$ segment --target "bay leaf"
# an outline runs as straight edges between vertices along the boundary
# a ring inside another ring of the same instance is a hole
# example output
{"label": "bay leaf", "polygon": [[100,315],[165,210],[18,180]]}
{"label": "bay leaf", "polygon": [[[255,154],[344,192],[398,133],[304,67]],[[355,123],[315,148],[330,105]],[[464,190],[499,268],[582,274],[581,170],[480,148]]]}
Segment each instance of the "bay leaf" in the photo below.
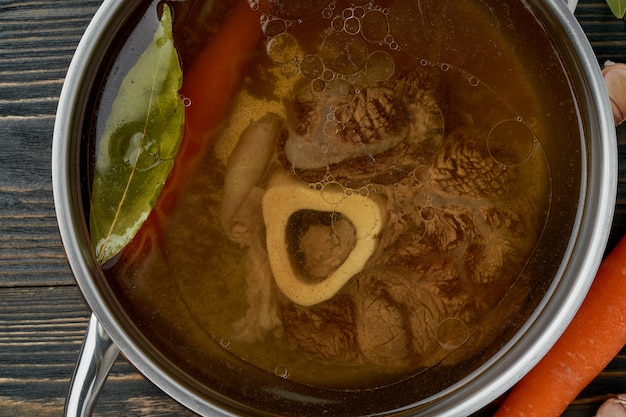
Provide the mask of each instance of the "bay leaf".
{"label": "bay leaf", "polygon": [[620,19],[624,19],[626,14],[626,0],[606,0],[606,1],[610,8],[612,12],[616,17]]}
{"label": "bay leaf", "polygon": [[91,198],[90,229],[93,246],[99,263],[104,264],[119,252],[131,241],[150,213],[172,168],[183,135],[184,107],[178,91],[182,84],[182,72],[177,51],[173,42],[171,10],[165,4],[159,25],[151,42],[124,78],[114,101],[98,146]]}

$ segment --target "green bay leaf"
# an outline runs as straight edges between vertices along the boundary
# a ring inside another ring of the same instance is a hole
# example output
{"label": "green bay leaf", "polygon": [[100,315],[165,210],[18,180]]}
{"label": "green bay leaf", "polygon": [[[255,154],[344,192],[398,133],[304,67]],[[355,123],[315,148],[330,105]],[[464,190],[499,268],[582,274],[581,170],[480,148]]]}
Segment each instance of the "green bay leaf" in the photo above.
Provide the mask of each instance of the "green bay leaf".
{"label": "green bay leaf", "polygon": [[150,213],[172,168],[183,135],[184,107],[178,92],[182,84],[182,72],[177,52],[173,40],[171,11],[165,4],[158,28],[150,44],[124,78],[112,106],[97,152],[91,199],[90,228],[92,243],[99,263],[104,264],[120,251],[131,241]]}
{"label": "green bay leaf", "polygon": [[612,12],[617,18],[622,19],[625,17],[626,13],[626,0],[606,0],[606,1],[610,8]]}

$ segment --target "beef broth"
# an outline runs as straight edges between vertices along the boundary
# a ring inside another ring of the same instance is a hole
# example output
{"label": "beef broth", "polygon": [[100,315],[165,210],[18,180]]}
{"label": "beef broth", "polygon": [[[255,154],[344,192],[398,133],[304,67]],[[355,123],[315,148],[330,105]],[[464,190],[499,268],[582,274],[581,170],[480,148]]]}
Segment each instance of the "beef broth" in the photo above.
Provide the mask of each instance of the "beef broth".
{"label": "beef broth", "polygon": [[[163,223],[160,243],[146,248],[143,257],[109,263],[104,270],[116,296],[150,341],[169,353],[198,380],[205,381],[213,351],[224,351],[233,358],[284,380],[312,387],[344,391],[381,388],[409,380],[429,379],[429,384],[413,391],[417,400],[459,380],[500,348],[530,315],[557,268],[532,260],[542,250],[564,251],[575,216],[580,155],[574,96],[549,38],[522,3],[515,1],[309,1],[251,0],[251,7],[259,10],[263,39],[246,66],[229,113],[213,136],[214,143],[180,195],[172,215]],[[175,35],[184,68],[193,67],[199,49],[211,40],[235,2],[174,1]],[[546,66],[538,69],[532,40],[518,35],[532,25],[545,50]],[[566,162],[552,159],[565,141],[572,146]],[[556,191],[552,186],[556,177],[571,177],[570,185]],[[570,165],[569,171],[554,170],[554,163]]]}

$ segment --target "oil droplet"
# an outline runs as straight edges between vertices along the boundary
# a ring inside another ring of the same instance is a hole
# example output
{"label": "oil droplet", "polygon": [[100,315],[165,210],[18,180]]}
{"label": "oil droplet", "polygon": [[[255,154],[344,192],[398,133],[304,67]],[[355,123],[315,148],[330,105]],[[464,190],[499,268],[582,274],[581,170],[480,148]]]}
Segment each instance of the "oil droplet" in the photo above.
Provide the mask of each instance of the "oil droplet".
{"label": "oil droplet", "polygon": [[412,175],[414,179],[420,183],[425,183],[429,182],[432,176],[432,172],[429,166],[418,166],[413,170]]}
{"label": "oil droplet", "polygon": [[436,214],[436,210],[431,206],[425,206],[420,210],[420,214],[421,218],[425,221],[432,221],[434,218]]}
{"label": "oil droplet", "polygon": [[304,57],[300,65],[300,70],[303,76],[309,79],[314,80],[320,77],[324,71],[324,67],[323,63],[321,59],[318,55],[314,54],[309,54]]}
{"label": "oil droplet", "polygon": [[466,323],[462,320],[458,318],[453,317],[451,318],[447,318],[440,322],[437,331],[437,338],[441,347],[448,350],[452,350],[456,349],[465,343],[469,337],[469,329]]}
{"label": "oil droplet", "polygon": [[288,378],[289,374],[287,368],[283,366],[280,365],[276,367],[274,373],[281,378],[286,379]]}
{"label": "oil droplet", "polygon": [[324,123],[323,128],[324,135],[331,137],[337,135],[338,131],[338,129],[337,122],[333,121],[328,121]]}
{"label": "oil droplet", "polygon": [[284,21],[280,19],[269,19],[264,23],[262,28],[264,33],[267,37],[274,37],[286,31],[286,26]]}
{"label": "oil droplet", "polygon": [[338,73],[347,75],[356,73],[364,68],[369,54],[365,43],[362,39],[342,32],[330,34],[324,41],[321,48],[321,56],[326,67]]}
{"label": "oil droplet", "polygon": [[353,16],[358,17],[356,18],[361,18],[365,15],[366,11],[367,10],[363,7],[355,7],[353,10]]}
{"label": "oil droplet", "polygon": [[135,132],[129,140],[127,148],[123,157],[123,162],[129,165],[140,171],[145,171],[163,162],[159,155],[159,148],[157,142],[152,139],[147,135],[141,132]]}
{"label": "oil droplet", "polygon": [[344,26],[344,19],[338,16],[335,16],[331,22],[331,25],[332,29],[338,32],[343,30]]}
{"label": "oil droplet", "polygon": [[370,11],[365,14],[362,19],[361,32],[366,41],[373,43],[379,43],[383,42],[389,33],[389,23],[387,17],[382,12],[373,10],[375,11]]}
{"label": "oil droplet", "polygon": [[369,55],[365,70],[367,75],[368,81],[375,83],[376,82],[385,81],[392,77],[395,71],[395,61],[388,52],[378,50],[373,52]]}
{"label": "oil droplet", "polygon": [[499,163],[506,166],[514,166],[522,164],[528,160],[536,148],[536,137],[530,128],[524,123],[515,119],[511,119],[502,121],[495,125],[489,133],[487,139],[487,147],[493,159]]}
{"label": "oil droplet", "polygon": [[346,198],[346,194],[342,185],[336,182],[329,182],[324,185],[322,189],[322,197],[327,203],[332,204],[338,204]]}
{"label": "oil droplet", "polygon": [[296,38],[292,35],[288,33],[283,33],[270,39],[266,45],[267,54],[276,64],[286,64],[294,61],[296,58],[299,51],[299,47]]}
{"label": "oil droplet", "polygon": [[326,86],[326,82],[324,80],[320,79],[316,79],[311,82],[311,87],[313,91],[319,93],[323,92]]}
{"label": "oil droplet", "polygon": [[354,35],[358,33],[361,29],[361,25],[360,20],[354,17],[349,17],[344,23],[344,31],[347,33]]}
{"label": "oil droplet", "polygon": [[282,67],[282,72],[287,75],[293,75],[297,73],[298,71],[298,66],[293,62],[288,62],[290,63],[283,64]]}
{"label": "oil droplet", "polygon": [[220,345],[225,349],[229,350],[230,348],[230,340],[227,338],[222,338],[220,341]]}

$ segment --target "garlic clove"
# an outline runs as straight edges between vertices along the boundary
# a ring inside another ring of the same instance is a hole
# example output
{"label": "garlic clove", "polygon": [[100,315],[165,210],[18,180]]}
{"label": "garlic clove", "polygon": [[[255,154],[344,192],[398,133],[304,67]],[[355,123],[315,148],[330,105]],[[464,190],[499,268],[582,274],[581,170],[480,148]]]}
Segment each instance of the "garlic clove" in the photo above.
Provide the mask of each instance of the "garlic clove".
{"label": "garlic clove", "polygon": [[601,405],[596,414],[596,417],[626,417],[626,394],[622,394],[614,398],[607,400]]}
{"label": "garlic clove", "polygon": [[612,108],[612,111],[615,125],[622,123],[626,117],[626,64],[616,63],[607,63],[602,72],[607,89]]}

